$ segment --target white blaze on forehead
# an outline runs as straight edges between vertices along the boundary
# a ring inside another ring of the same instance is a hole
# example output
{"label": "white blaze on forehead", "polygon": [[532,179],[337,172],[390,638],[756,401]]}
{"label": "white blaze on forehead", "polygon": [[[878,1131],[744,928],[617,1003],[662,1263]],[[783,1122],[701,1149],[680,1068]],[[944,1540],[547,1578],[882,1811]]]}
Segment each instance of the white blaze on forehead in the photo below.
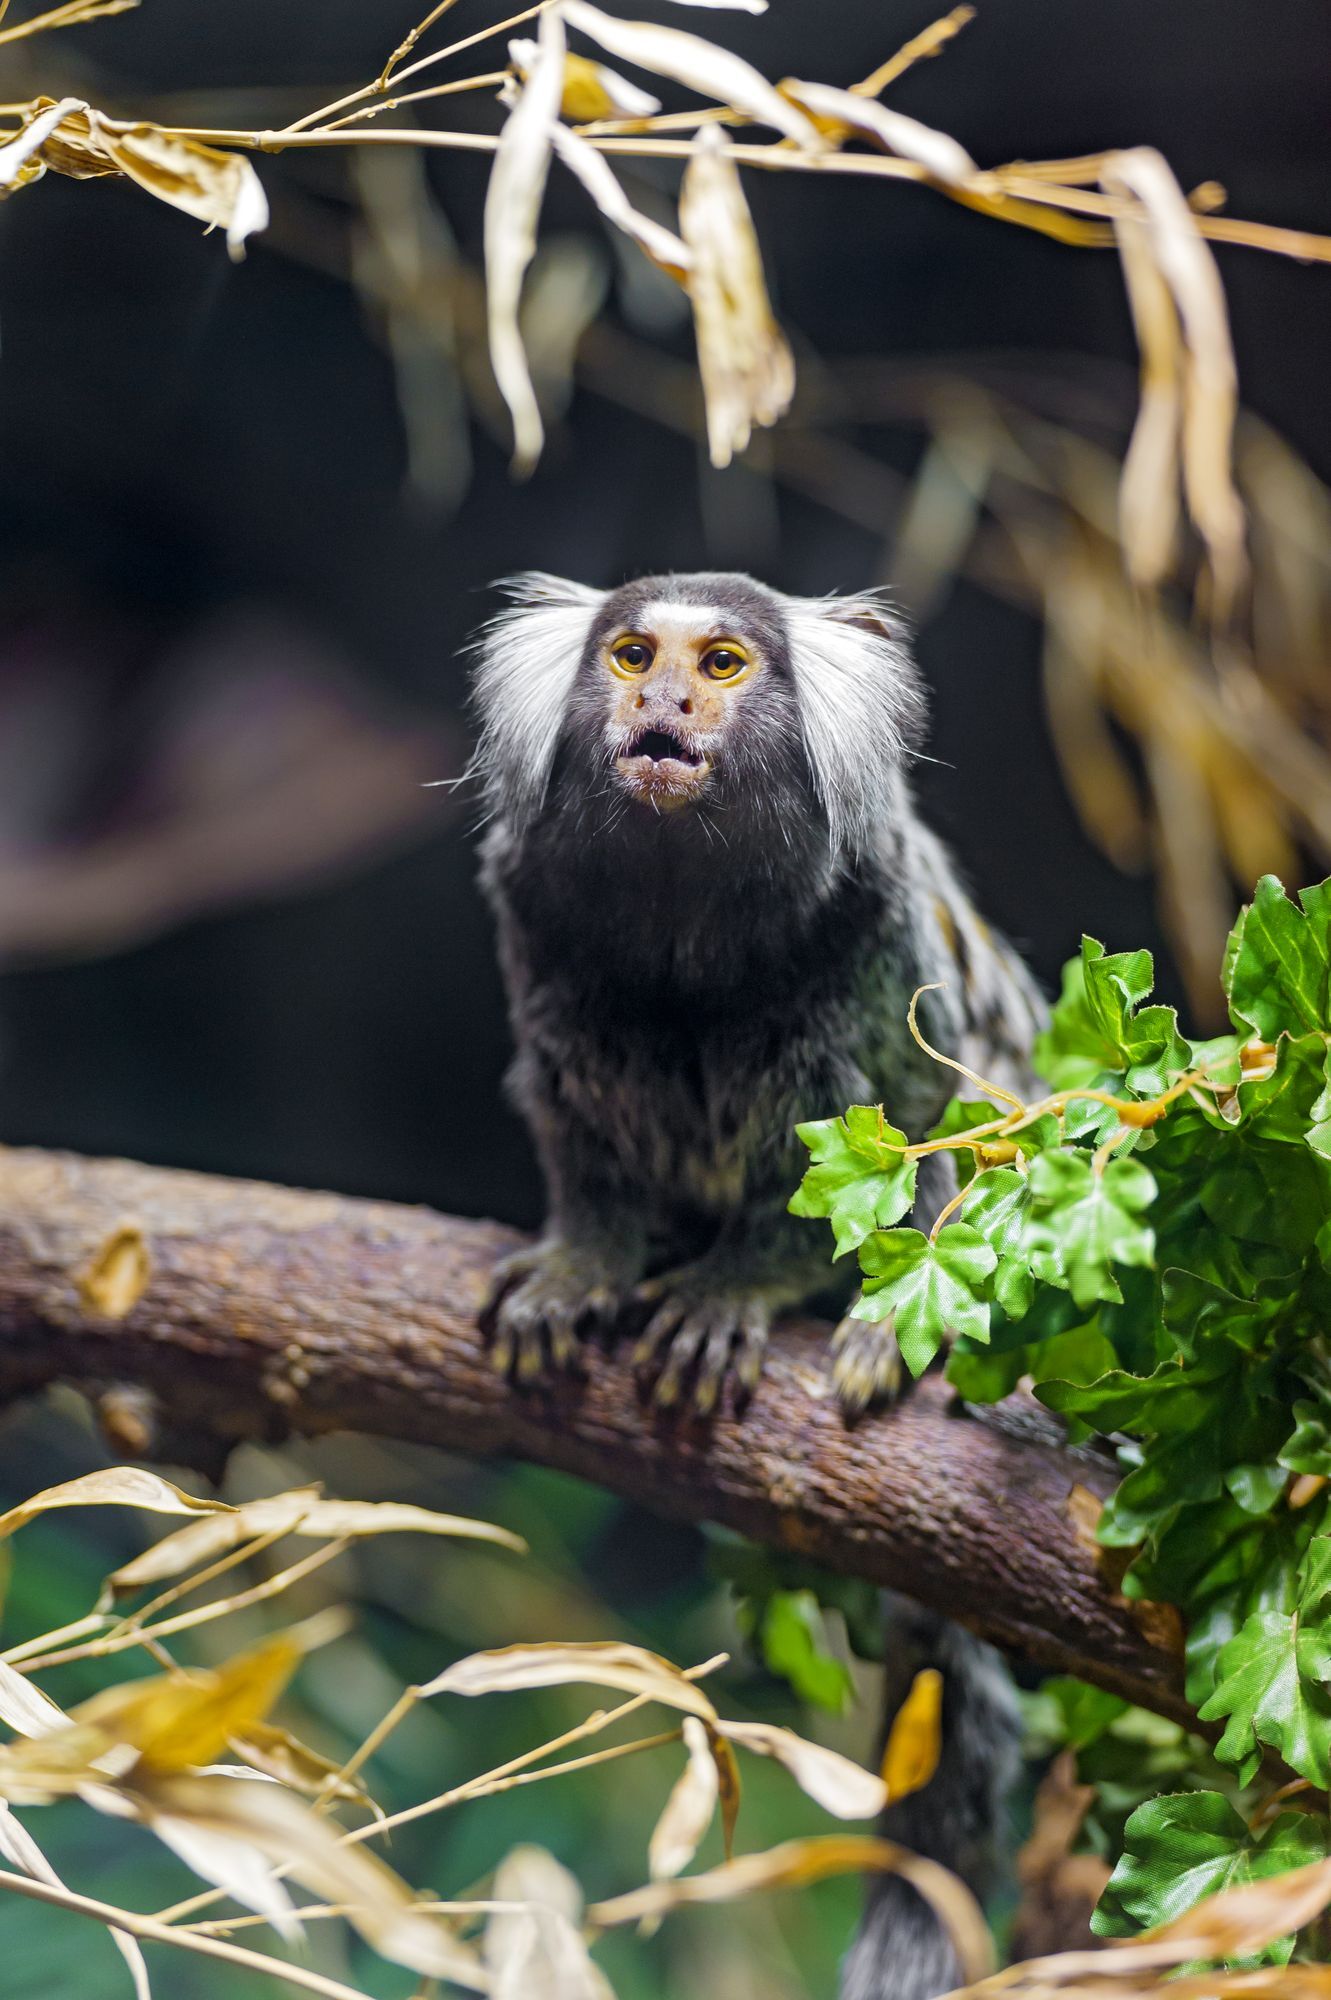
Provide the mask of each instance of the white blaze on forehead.
{"label": "white blaze on forehead", "polygon": [[647,603],[641,609],[631,629],[650,631],[658,636],[698,640],[724,634],[739,637],[742,630],[742,620],[737,619],[733,611],[720,603],[692,602],[658,598]]}

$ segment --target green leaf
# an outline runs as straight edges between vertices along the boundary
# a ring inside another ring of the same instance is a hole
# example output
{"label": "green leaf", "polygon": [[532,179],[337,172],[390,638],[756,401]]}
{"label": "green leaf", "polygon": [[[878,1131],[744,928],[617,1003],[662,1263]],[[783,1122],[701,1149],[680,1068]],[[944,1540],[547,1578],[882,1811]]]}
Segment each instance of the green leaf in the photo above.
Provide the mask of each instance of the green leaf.
{"label": "green leaf", "polygon": [[764,1662],[770,1672],[786,1680],[800,1698],[833,1714],[845,1713],[853,1696],[853,1681],[845,1664],[828,1649],[825,1624],[818,1600],[812,1590],[776,1590],[766,1599],[757,1634]]}
{"label": "green leaf", "polygon": [[1252,1614],[1220,1654],[1218,1686],[1198,1713],[1203,1722],[1228,1718],[1216,1755],[1242,1771],[1253,1766],[1261,1743],[1276,1749],[1296,1772],[1324,1789],[1331,1781],[1331,1696],[1317,1681],[1325,1657],[1313,1634],[1303,1634],[1297,1614],[1267,1611]]}
{"label": "green leaf", "polygon": [[1232,934],[1224,971],[1232,1019],[1270,1043],[1285,1032],[1296,1036],[1330,1027],[1328,985],[1331,972],[1331,884],[1302,891],[1298,905],[1290,901],[1276,877],[1267,875],[1259,883],[1253,899]]}
{"label": "green leaf", "polygon": [[861,1298],[852,1310],[855,1316],[879,1321],[891,1315],[901,1353],[913,1375],[920,1376],[942,1344],[957,1333],[982,1342],[989,1332],[989,1303],[978,1294],[997,1261],[995,1252],[974,1229],[965,1224],[946,1225],[933,1240],[912,1228],[879,1232],[861,1247],[860,1260],[866,1279]]}
{"label": "green leaf", "polygon": [[914,1202],[917,1164],[904,1156],[906,1134],[886,1123],[880,1108],[857,1106],[842,1116],[797,1125],[797,1135],[808,1148],[814,1160],[789,1204],[790,1213],[803,1217],[826,1217],[832,1224],[838,1257],[856,1248],[876,1230],[889,1228],[906,1214]]}
{"label": "green leaf", "polygon": [[985,1169],[971,1181],[961,1211],[965,1221],[993,1248],[998,1259],[991,1288],[993,1298],[1011,1320],[1021,1319],[1029,1309],[1035,1292],[1026,1236],[1031,1197],[1028,1176],[1011,1167]]}
{"label": "green leaf", "polygon": [[[1256,1837],[1233,1806],[1217,1791],[1195,1791],[1154,1799],[1138,1808],[1126,1823],[1124,1851],[1107,1886],[1106,1897],[1091,1920],[1097,1935],[1123,1935],[1179,1918],[1203,1898],[1325,1858],[1331,1850],[1331,1824],[1320,1814],[1284,1812]],[[1267,1949],[1279,1964],[1288,1958],[1291,1939]],[[1105,1920],[1114,1907],[1126,1921]]]}
{"label": "green leaf", "polygon": [[1156,1184],[1150,1172],[1136,1161],[1110,1159],[1098,1173],[1086,1153],[1063,1149],[1038,1155],[1030,1167],[1031,1208],[1027,1229],[1033,1271],[1043,1281],[1067,1287],[1078,1305],[1086,1308],[1100,1300],[1120,1301],[1122,1293],[1113,1273],[1113,1264],[1149,1266],[1154,1252],[1154,1234],[1139,1217],[1155,1198]]}

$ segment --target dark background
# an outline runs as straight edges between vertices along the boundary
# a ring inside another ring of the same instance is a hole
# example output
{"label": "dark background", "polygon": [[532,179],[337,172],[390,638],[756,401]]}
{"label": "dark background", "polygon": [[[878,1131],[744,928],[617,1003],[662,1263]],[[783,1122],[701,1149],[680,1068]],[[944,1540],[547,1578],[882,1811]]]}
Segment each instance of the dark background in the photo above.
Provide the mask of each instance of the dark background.
{"label": "dark background", "polygon": [[[365,292],[346,282],[361,196],[344,155],[293,154],[260,162],[275,221],[238,266],[191,222],[125,183],[46,180],[0,206],[0,466],[0,1129],[5,1139],[372,1194],[533,1224],[540,1196],[523,1133],[499,1099],[508,1038],[487,917],[473,886],[472,799],[423,781],[458,774],[466,754],[464,639],[493,605],[489,580],[527,565],[609,585],[642,569],[740,565],[795,593],[882,583],[895,521],[873,533],[752,469],[713,472],[692,437],[628,411],[585,373],[532,480],[515,486],[493,413],[459,424],[440,372],[432,475],[412,478],[397,370]],[[959,42],[895,86],[893,104],[956,134],[981,162],[1074,155],[1128,142],[1159,145],[1185,185],[1221,179],[1233,213],[1310,229],[1329,226],[1331,16],[1320,1],[987,0]],[[1135,406],[1135,353],[1116,257],[1060,246],[892,183],[752,174],[747,182],[777,304],[808,380],[834,402],[842,372],[871,359],[891,373],[923,362],[1079,384],[1120,449]],[[961,580],[932,609],[917,638],[935,716],[920,792],[961,856],[983,909],[1017,938],[1049,987],[1081,931],[1156,948],[1166,997],[1180,998],[1149,872],[1122,874],[1082,831],[1051,748],[1041,701],[1037,620]],[[73,88],[111,111],[232,124],[277,122],[374,74],[412,12],[381,0],[151,0],[137,13],[7,51],[7,99]],[[1245,402],[1331,476],[1331,416],[1325,392],[1331,271],[1239,249],[1221,252]],[[627,1591],[646,1547],[661,1579],[693,1574],[697,1543],[593,1507],[567,1487],[397,1462],[378,1448],[340,1484],[473,1505],[521,1523],[568,1509],[567,1551],[599,1550],[598,1591]],[[930,16],[904,0],[776,0],[767,18],[677,13],[674,21],[748,52],[771,75],[862,76]],[[603,323],[689,362],[688,322],[665,316],[651,329],[583,197],[556,175],[543,226],[578,239],[608,290]],[[432,152],[427,183],[465,258],[478,259],[485,161]],[[52,1416],[10,1419],[9,1477],[17,1490],[94,1447]],[[919,460],[917,429],[844,423],[841,434],[899,474]],[[827,1937],[795,1952],[816,1992],[826,1990],[843,1904]],[[445,101],[448,118],[493,128],[493,106],[483,97]],[[668,1624],[677,1610],[665,1584],[631,1615]],[[464,0],[446,26],[461,36],[497,10]],[[49,1558],[93,1573],[105,1549],[73,1556],[66,1541]],[[648,167],[633,182],[670,188],[674,170]],[[496,1614],[488,1643],[528,1636]]]}

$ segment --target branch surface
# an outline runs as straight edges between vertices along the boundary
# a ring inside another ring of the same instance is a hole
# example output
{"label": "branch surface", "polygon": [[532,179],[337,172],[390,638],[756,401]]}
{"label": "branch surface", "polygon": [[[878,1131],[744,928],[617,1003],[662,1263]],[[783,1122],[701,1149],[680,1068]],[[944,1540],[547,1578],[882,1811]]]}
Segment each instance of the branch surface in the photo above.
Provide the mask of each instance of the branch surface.
{"label": "branch surface", "polygon": [[804,1320],[777,1330],[761,1386],[742,1417],[665,1418],[643,1402],[623,1349],[591,1352],[589,1377],[520,1395],[493,1373],[475,1323],[494,1260],[518,1240],[510,1230],[412,1208],[106,1160],[0,1147],[0,1396],[11,1397],[63,1380],[95,1393],[110,1383],[149,1391],[175,1434],[221,1441],[355,1429],[477,1456],[507,1455],[576,1474],[667,1516],[722,1524],[756,1540],[904,1592],[1052,1671],[1069,1672],[1185,1722],[1178,1620],[1168,1609],[1125,1601],[1093,1540],[1094,1515],[1116,1476],[1105,1456],[1064,1446],[1056,1422],[1029,1398],[964,1412],[939,1377],[926,1378],[900,1407],[847,1429],[829,1388],[825,1328]]}

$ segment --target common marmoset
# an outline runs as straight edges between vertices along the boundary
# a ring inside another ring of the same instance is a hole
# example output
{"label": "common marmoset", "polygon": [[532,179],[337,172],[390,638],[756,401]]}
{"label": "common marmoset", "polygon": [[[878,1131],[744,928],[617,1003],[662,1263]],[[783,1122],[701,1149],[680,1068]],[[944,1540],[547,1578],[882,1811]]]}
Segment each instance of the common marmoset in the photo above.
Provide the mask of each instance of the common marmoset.
{"label": "common marmoset", "polygon": [[[912,1137],[922,1136],[952,1094],[952,1073],[920,1050],[906,1023],[916,990],[925,1039],[1003,1084],[1019,1083],[1042,1004],[1020,961],[977,917],[942,846],[916,816],[907,771],[923,722],[922,692],[910,658],[876,597],[797,599],[729,573],[652,576],[608,592],[532,573],[506,585],[512,603],[482,634],[475,685],[482,727],[475,766],[489,807],[481,879],[495,910],[517,1053],[509,1081],[541,1154],[550,1208],[542,1240],[500,1267],[489,1313],[496,1363],[525,1383],[576,1358],[580,1336],[632,1312],[657,1401],[711,1410],[732,1367],[742,1392],[755,1386],[772,1315],[826,1289],[830,1275],[826,1232],[786,1212],[806,1160],[793,1127],[857,1103],[882,1102]],[[922,1665],[944,1673],[941,1761],[930,1785],[885,1815],[884,1832],[954,1869],[983,1896],[1018,1734],[1012,1691],[996,1654],[937,1615],[899,1606],[889,1619],[888,1708],[894,1709]],[[902,1878],[872,1877],[863,1921],[843,1967],[842,2000],[925,2000],[958,1984],[959,1964],[934,1914]],[[844,1319],[836,1335],[835,1384],[850,1411],[894,1390],[900,1363],[890,1325]],[[944,1155],[931,1155],[921,1170],[915,1219],[928,1223],[951,1192]]]}
{"label": "common marmoset", "polygon": [[[475,764],[489,807],[481,879],[495,911],[517,1052],[509,1083],[538,1145],[550,1206],[543,1238],[501,1269],[490,1317],[497,1362],[523,1383],[575,1359],[582,1333],[636,1315],[638,1361],[653,1372],[656,1400],[711,1410],[732,1367],[742,1392],[755,1386],[771,1319],[833,1283],[825,1231],[786,1212],[806,1162],[796,1122],[879,1101],[912,1138],[922,1136],[952,1094],[952,1074],[920,1050],[906,1027],[910,996],[927,985],[918,1014],[925,1038],[1003,1083],[1021,1073],[1041,1003],[1018,957],[978,919],[942,846],[916,816],[907,771],[923,723],[923,695],[912,661],[875,596],[794,598],[736,574],[654,575],[607,592],[533,572],[504,586],[512,602],[482,634],[475,684],[482,730]],[[836,1334],[835,1382],[850,1410],[895,1389],[899,1364],[890,1326],[846,1318]],[[915,1215],[928,1223],[951,1191],[944,1156],[926,1158]]]}

